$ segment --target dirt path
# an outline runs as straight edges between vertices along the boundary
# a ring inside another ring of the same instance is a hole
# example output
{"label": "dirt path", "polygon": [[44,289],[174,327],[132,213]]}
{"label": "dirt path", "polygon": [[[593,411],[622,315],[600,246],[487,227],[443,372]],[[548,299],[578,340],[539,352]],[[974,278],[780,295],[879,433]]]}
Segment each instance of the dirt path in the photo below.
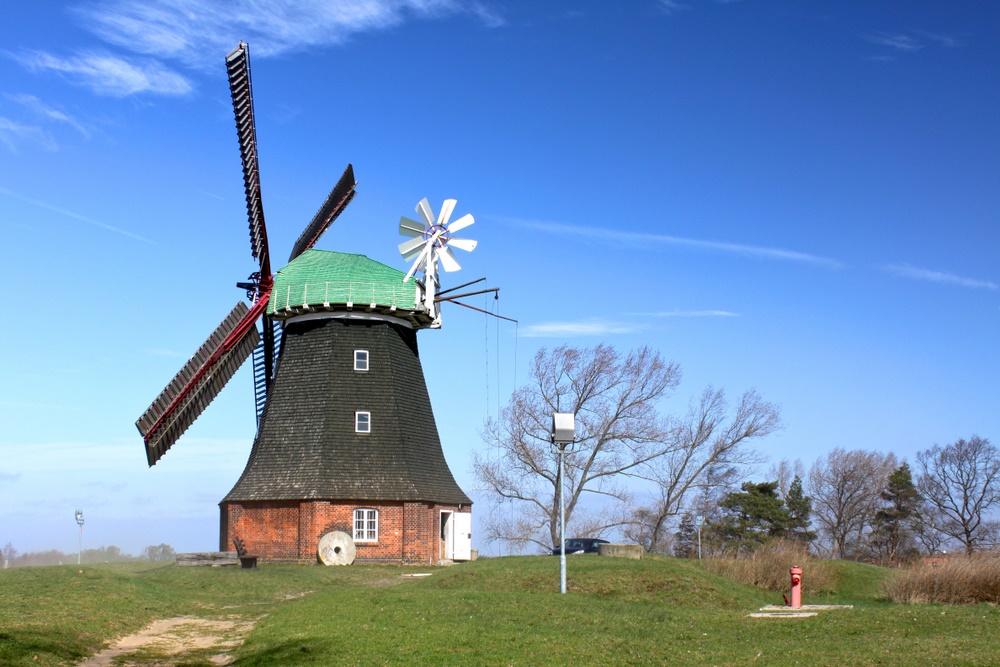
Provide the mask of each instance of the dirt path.
{"label": "dirt path", "polygon": [[121,639],[112,646],[80,663],[78,667],[111,667],[115,665],[129,667],[170,666],[181,660],[189,661],[195,658],[220,666],[230,664],[230,650],[239,645],[257,620],[211,620],[192,617],[176,617],[156,621],[139,632]]}
{"label": "dirt path", "polygon": [[[172,667],[181,662],[197,662],[223,666],[230,664],[232,650],[240,645],[253,627],[265,614],[248,619],[244,616],[232,616],[228,619],[215,620],[186,616],[157,620],[137,633],[120,639],[114,645],[79,663],[76,667]],[[402,576],[371,581],[368,585],[372,587],[386,587],[428,576],[432,573],[409,573]],[[284,595],[278,602],[298,599],[309,595],[312,591]],[[274,601],[262,601],[248,604],[265,606],[274,604]],[[220,611],[237,609],[247,605],[220,607]]]}

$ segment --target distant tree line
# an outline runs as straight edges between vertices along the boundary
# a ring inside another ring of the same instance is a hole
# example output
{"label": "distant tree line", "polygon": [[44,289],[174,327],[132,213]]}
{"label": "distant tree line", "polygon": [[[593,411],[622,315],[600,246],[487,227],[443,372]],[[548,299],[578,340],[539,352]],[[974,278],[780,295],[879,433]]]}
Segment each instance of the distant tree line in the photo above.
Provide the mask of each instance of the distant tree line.
{"label": "distant tree line", "polygon": [[67,553],[57,550],[21,553],[10,541],[0,548],[0,567],[8,568],[13,567],[58,565],[67,564],[76,564],[79,560],[83,563],[132,562],[136,561],[153,562],[172,562],[176,554],[173,548],[167,544],[152,545],[145,547],[139,555],[133,555],[123,552],[118,546],[104,546],[85,550],[81,553]]}
{"label": "distant tree line", "polygon": [[[671,550],[675,555],[691,557],[697,521],[695,514],[702,519],[701,537],[703,554],[745,555],[769,541],[780,538],[808,544],[816,553],[829,558],[861,560],[889,566],[955,549],[968,554],[995,547],[1000,533],[1000,523],[990,518],[993,507],[1000,499],[1000,451],[986,439],[975,436],[944,446],[936,445],[917,454],[917,473],[905,462],[899,463],[892,453],[836,449],[813,463],[803,483],[801,463],[791,464],[785,460],[770,470],[776,481],[743,483],[739,490],[730,490],[714,498],[704,495],[681,514]],[[797,470],[790,484],[781,492],[784,477]]]}
{"label": "distant tree line", "polygon": [[[914,467],[890,453],[837,448],[815,461],[807,471],[801,462],[783,461],[772,467],[765,482],[747,481],[753,470],[763,462],[752,444],[782,427],[778,408],[750,390],[731,405],[724,390],[707,387],[682,415],[661,414],[659,406],[681,382],[681,367],[644,347],[624,354],[605,344],[592,348],[559,347],[539,350],[532,363],[528,384],[516,390],[505,408],[485,422],[482,438],[489,448],[474,454],[473,467],[481,488],[493,505],[484,525],[485,537],[519,553],[528,548],[544,553],[558,541],[558,497],[565,493],[568,531],[575,537],[620,536],[654,552],[696,557],[700,535],[703,554],[745,555],[773,540],[792,540],[827,558],[856,559],[893,566],[919,555],[959,549],[968,554],[995,546],[1000,528],[992,513],[1000,497],[1000,452],[987,439],[976,436],[918,452]],[[564,476],[558,474],[557,452],[550,443],[551,414],[566,411],[576,416],[576,443],[566,452]]]}

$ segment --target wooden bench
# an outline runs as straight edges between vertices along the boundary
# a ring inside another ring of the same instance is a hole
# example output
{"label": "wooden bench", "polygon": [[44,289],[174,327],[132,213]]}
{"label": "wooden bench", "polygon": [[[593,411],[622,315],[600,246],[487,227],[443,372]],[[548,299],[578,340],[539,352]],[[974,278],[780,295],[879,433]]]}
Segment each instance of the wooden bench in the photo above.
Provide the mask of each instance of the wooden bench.
{"label": "wooden bench", "polygon": [[257,569],[257,564],[258,556],[249,554],[246,549],[244,541],[240,538],[234,538],[234,545],[237,550],[237,555],[242,569]]}

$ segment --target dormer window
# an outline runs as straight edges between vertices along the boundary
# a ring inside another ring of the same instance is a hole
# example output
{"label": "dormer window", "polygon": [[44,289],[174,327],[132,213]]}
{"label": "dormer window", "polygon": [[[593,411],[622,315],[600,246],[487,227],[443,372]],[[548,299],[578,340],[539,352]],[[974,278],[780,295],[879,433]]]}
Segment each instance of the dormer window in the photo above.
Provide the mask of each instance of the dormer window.
{"label": "dormer window", "polygon": [[369,411],[357,411],[355,414],[355,429],[356,433],[362,433],[366,434],[371,432],[371,416]]}
{"label": "dormer window", "polygon": [[369,352],[366,350],[354,350],[354,371],[369,371]]}

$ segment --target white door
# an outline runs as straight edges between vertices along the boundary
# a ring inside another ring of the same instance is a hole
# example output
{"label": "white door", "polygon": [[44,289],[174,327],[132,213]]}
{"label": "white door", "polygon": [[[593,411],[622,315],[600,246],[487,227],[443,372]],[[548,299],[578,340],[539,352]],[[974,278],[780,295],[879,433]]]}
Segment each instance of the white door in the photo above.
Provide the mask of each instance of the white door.
{"label": "white door", "polygon": [[452,534],[452,541],[453,545],[452,556],[452,560],[459,561],[466,561],[471,560],[471,547],[472,531],[471,512],[457,512],[452,515],[452,519],[449,523],[453,525]]}

